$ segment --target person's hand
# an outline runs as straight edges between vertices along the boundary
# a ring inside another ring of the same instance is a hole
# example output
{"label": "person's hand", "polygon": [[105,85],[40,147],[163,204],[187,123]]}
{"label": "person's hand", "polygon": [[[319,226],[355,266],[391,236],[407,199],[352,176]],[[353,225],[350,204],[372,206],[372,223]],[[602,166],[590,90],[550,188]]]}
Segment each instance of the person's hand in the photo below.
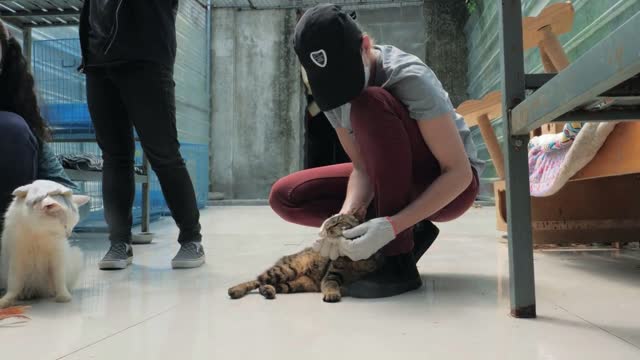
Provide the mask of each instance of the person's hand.
{"label": "person's hand", "polygon": [[348,257],[354,261],[364,260],[370,257],[380,249],[396,238],[397,235],[393,225],[388,217],[382,218],[375,218],[351,229],[345,230],[342,235],[347,239],[339,239],[339,254]]}
{"label": "person's hand", "polygon": [[335,218],[341,216],[341,214],[337,214],[330,217],[324,221],[320,228],[320,238],[314,242],[312,247],[316,252],[320,253],[321,256],[330,258],[332,260],[336,260],[339,256],[339,244],[338,239],[334,238],[328,237],[325,229],[325,225],[331,222]]}
{"label": "person's hand", "polygon": [[68,196],[72,196],[72,190],[61,184],[47,180],[37,180],[32,183],[18,188],[12,194],[17,197],[24,197],[26,205],[31,206],[43,200],[48,196],[53,196],[57,195]]}
{"label": "person's hand", "polygon": [[340,255],[340,250],[339,239],[331,238],[321,238],[317,240],[313,245],[313,249],[317,252],[323,257],[327,257],[333,261],[337,259]]}

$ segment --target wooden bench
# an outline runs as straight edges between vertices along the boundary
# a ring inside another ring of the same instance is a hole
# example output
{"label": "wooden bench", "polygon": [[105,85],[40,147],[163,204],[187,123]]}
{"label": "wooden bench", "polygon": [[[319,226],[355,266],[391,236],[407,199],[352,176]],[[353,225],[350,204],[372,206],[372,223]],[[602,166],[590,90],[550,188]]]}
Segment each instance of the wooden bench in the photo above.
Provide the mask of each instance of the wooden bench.
{"label": "wooden bench", "polygon": [[[601,243],[605,242],[624,243],[640,241],[640,172],[640,122],[626,122],[618,124],[594,159],[573,177],[565,187],[553,196],[541,198],[531,197],[532,227],[534,244]],[[570,31],[573,24],[574,11],[571,3],[559,3],[548,6],[536,17],[523,18],[523,38],[524,50],[539,46],[542,63],[546,73],[556,73],[569,66],[569,61],[556,36]],[[465,119],[469,127],[478,126],[496,170],[499,180],[494,183],[494,191],[496,206],[497,230],[507,231],[507,219],[504,156],[490,121],[502,117],[502,95],[498,90],[488,94],[479,100],[470,100],[461,104],[457,110]],[[563,123],[551,123],[543,126],[536,134],[555,133],[562,131]]]}

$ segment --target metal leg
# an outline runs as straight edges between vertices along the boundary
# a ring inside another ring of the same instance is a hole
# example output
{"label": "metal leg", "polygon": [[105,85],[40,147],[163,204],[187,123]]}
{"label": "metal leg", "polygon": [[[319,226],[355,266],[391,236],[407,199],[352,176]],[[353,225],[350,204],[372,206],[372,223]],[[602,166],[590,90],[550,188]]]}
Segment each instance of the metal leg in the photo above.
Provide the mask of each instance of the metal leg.
{"label": "metal leg", "polygon": [[141,229],[141,233],[133,235],[132,240],[133,244],[141,245],[142,244],[148,244],[152,242],[153,238],[153,234],[149,231],[150,219],[150,198],[149,194],[150,190],[150,177],[149,164],[143,152],[143,168],[147,178],[146,181],[141,184],[142,188],[142,210]]}
{"label": "metal leg", "polygon": [[507,217],[508,223],[511,314],[519,318],[536,318],[535,293],[531,216],[527,146],[530,135],[512,136],[511,125],[511,110],[520,102],[524,100],[525,92],[521,0],[502,0],[500,9],[501,29],[500,33],[502,45],[501,58],[503,77],[503,113],[506,117],[504,137],[507,141],[505,150],[507,201]]}
{"label": "metal leg", "polygon": [[150,201],[149,197],[150,177],[148,161],[144,153],[142,157],[143,161],[143,168],[147,176],[147,181],[142,184],[142,219],[141,230],[144,234],[149,232],[150,214]]}

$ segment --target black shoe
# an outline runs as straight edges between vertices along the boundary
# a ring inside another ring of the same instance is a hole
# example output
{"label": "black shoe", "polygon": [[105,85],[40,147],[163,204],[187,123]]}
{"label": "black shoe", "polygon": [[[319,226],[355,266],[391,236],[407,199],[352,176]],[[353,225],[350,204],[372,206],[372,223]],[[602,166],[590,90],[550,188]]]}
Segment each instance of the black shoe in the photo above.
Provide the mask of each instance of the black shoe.
{"label": "black shoe", "polygon": [[427,220],[424,220],[415,225],[413,230],[414,232],[414,243],[413,254],[416,264],[430,247],[433,243],[439,234],[439,229],[431,222]]}
{"label": "black shoe", "polygon": [[346,287],[346,295],[356,298],[380,298],[398,295],[421,287],[422,282],[413,257],[412,253],[402,254],[403,255],[389,256],[385,257],[381,266],[375,271]]}
{"label": "black shoe", "polygon": [[104,257],[99,263],[99,268],[102,270],[119,270],[124,269],[129,266],[132,262],[133,254],[132,250],[132,246],[126,243],[122,242],[113,243],[107,253]]}

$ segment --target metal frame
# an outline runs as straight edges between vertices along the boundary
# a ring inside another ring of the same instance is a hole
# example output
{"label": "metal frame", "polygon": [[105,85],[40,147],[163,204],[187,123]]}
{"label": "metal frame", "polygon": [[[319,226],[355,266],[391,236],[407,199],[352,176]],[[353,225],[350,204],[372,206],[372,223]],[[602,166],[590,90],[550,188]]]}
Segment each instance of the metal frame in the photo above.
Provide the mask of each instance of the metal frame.
{"label": "metal frame", "polygon": [[[152,236],[149,231],[150,225],[150,175],[148,159],[143,151],[142,158],[142,165],[145,175],[134,175],[134,182],[141,184],[141,204],[142,208],[141,229],[141,234],[133,234],[134,240],[137,238]],[[102,172],[92,171],[87,171],[68,169],[64,169],[71,180],[80,181],[91,181],[102,182]],[[92,143],[96,142],[96,141],[95,137],[80,136],[55,138],[51,142]],[[139,141],[136,137],[135,141]]]}
{"label": "metal frame", "polygon": [[[592,101],[601,94],[630,78],[640,73],[640,42],[637,37],[640,26],[640,13],[638,13],[619,28],[603,41],[597,44],[569,67],[561,72],[529,97],[526,101],[513,109],[513,134],[525,134],[532,130],[552,121],[569,112]],[[604,110],[595,120],[604,120],[610,118]],[[635,119],[640,117],[638,112],[629,112],[629,119]]]}
{"label": "metal frame", "polygon": [[20,28],[25,29],[33,27],[68,26],[79,25],[79,17],[83,2],[82,0],[14,0],[8,1],[4,0],[0,0],[0,18],[9,23]]}
{"label": "metal frame", "polygon": [[506,117],[504,129],[505,149],[505,172],[507,192],[508,236],[510,284],[511,314],[516,317],[531,318],[536,316],[532,237],[530,196],[529,189],[528,154],[527,147],[529,139],[528,135],[514,136],[512,130],[512,109],[525,98],[525,84],[521,0],[503,0],[499,10],[501,23],[500,39],[502,46],[501,56],[503,107],[503,113]]}
{"label": "metal frame", "polygon": [[[212,0],[212,8],[230,8],[242,10],[261,10],[284,9],[304,9],[321,3],[325,3],[328,1],[314,0]],[[335,0],[330,2],[336,4],[348,9],[368,9],[413,6],[418,6],[423,5],[423,0]]]}
{"label": "metal frame", "polygon": [[[507,197],[507,219],[508,223],[511,314],[519,318],[536,318],[535,284],[534,273],[527,146],[530,131],[546,123],[568,119],[581,121],[632,120],[640,121],[638,74],[640,74],[640,44],[637,40],[637,31],[640,27],[640,14],[636,15],[563,71],[554,76],[543,76],[524,73],[524,60],[522,30],[522,5],[520,0],[502,0],[499,8],[500,18],[500,28],[503,101],[503,113],[506,117],[505,126],[505,153]],[[593,112],[593,104],[602,100],[604,95],[608,101],[612,101],[616,104]],[[525,100],[525,88],[535,91]]]}

